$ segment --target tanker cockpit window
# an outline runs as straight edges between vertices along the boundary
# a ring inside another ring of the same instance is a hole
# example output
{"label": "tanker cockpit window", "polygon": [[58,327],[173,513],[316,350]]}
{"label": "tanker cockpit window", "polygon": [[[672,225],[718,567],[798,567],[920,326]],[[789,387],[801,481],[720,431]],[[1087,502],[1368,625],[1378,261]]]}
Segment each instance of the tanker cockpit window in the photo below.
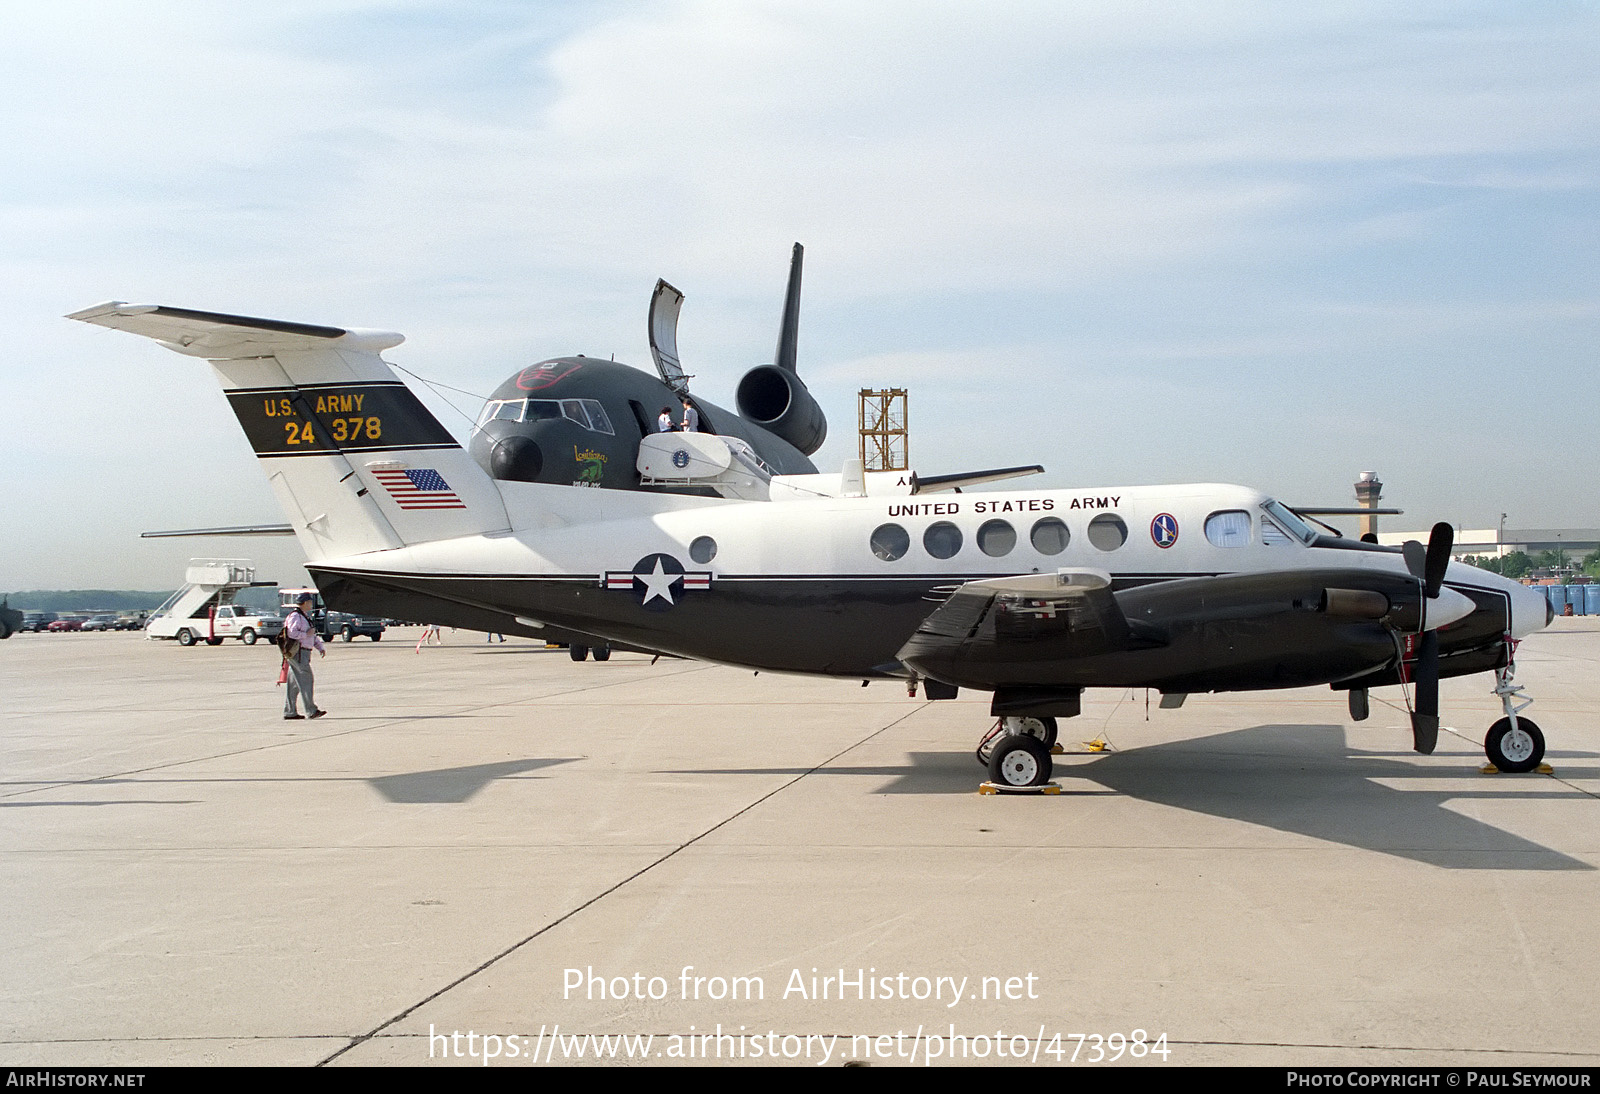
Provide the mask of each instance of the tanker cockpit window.
{"label": "tanker cockpit window", "polygon": [[564,418],[588,430],[615,436],[615,431],[601,403],[593,399],[555,400],[526,399],[522,400],[491,401],[487,403],[478,423],[479,430],[490,421],[530,422]]}
{"label": "tanker cockpit window", "polygon": [[602,404],[595,400],[586,399],[581,401],[586,408],[590,422],[590,429],[615,436],[615,432]]}

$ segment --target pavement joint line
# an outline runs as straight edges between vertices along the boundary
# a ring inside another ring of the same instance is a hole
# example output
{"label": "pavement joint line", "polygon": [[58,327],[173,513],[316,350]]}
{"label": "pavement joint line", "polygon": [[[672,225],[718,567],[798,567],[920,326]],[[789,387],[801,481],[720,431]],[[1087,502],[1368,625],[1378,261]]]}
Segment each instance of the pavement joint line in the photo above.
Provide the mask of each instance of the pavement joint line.
{"label": "pavement joint line", "polygon": [[[306,743],[324,741],[404,724],[418,720],[423,716],[414,715],[390,719],[370,725],[284,740],[280,740],[204,756],[192,757],[88,778],[60,780],[40,784],[29,789],[0,794],[0,799],[13,798],[57,788],[85,786],[160,770]],[[479,712],[500,707],[508,707],[634,683],[636,679],[612,681],[565,690],[548,695],[515,699],[456,708],[458,713]],[[711,665],[695,664],[666,675],[672,676],[708,670]]]}
{"label": "pavement joint line", "polygon": [[[1323,1042],[1252,1041],[1167,1038],[1170,1047],[1269,1049],[1469,1054],[1493,1057],[1513,1056],[1524,1062],[1528,1056],[1556,1057],[1578,1061],[1600,1060],[1600,1053],[1558,1049],[1505,1048],[1411,1045],[1356,1044]],[[303,1034],[246,1034],[138,1036],[127,1038],[58,1038],[0,1039],[0,1046],[47,1045],[83,1045],[132,1043],[155,1044],[194,1044],[252,1042],[315,1042],[342,1039],[348,1035],[307,1033]],[[378,1035],[384,1041],[422,1040],[430,1035],[423,1032],[391,1032]],[[798,1036],[807,1035],[848,1039],[856,1035],[845,1031],[791,1031]],[[663,1038],[685,1033],[680,1030],[660,1030],[647,1035]],[[606,1031],[574,1030],[573,1036],[604,1036]],[[1441,1066],[1457,1070],[1475,1065],[1455,1063]],[[1320,1067],[1325,1065],[1307,1064],[1286,1066]],[[1026,1037],[1028,1044],[1037,1041],[1038,1037]],[[876,1030],[861,1035],[876,1036]]]}
{"label": "pavement joint line", "polygon": [[761,795],[714,824],[520,940],[490,957],[474,968],[361,1035],[314,1065],[320,1067],[331,1063],[346,1053],[372,1039],[426,1005],[490,968],[499,962],[687,849],[855,749],[879,736],[927,708],[926,704],[913,708],[766,793]]}
{"label": "pavement joint line", "polygon": [[[1222,1040],[1218,1039],[1176,1039],[1168,1036],[1167,1045],[1194,1048],[1252,1048],[1353,1051],[1479,1054],[1490,1056],[1514,1056],[1523,1061],[1528,1055],[1560,1057],[1576,1060],[1600,1060],[1600,1052],[1563,1049],[1494,1048],[1479,1046],[1420,1045],[1357,1043]],[[144,1043],[254,1041],[319,1041],[340,1038],[335,1034],[204,1035],[137,1037],[126,1039]],[[89,1038],[57,1038],[22,1040],[0,1040],[0,1045],[117,1043],[125,1039]],[[877,1036],[877,1030],[855,1034],[842,1030],[789,1030],[795,1036],[835,1037],[845,1041],[856,1035]],[[404,1032],[396,1031],[374,1036],[389,1041],[422,1040],[431,1036],[425,1032]],[[664,1038],[676,1035],[687,1035],[687,1030],[663,1029],[652,1031],[642,1031],[642,1035]],[[604,1030],[571,1030],[573,1037],[615,1035]],[[1038,1041],[1038,1037],[1018,1034],[1030,1044]],[[1458,1070],[1471,1064],[1441,1065]],[[1285,1066],[1320,1067],[1325,1065],[1306,1064]],[[925,1041],[941,1035],[927,1034],[921,1039]]]}

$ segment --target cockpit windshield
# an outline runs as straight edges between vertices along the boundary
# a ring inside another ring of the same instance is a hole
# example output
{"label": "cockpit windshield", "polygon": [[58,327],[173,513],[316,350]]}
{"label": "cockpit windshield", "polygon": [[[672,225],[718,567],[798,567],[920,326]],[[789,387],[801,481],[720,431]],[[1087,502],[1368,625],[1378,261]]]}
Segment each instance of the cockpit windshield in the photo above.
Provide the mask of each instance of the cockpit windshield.
{"label": "cockpit windshield", "polygon": [[1262,503],[1261,507],[1281,529],[1298,539],[1301,543],[1309,545],[1315,537],[1317,533],[1298,516],[1281,503],[1271,498]]}
{"label": "cockpit windshield", "polygon": [[539,399],[521,399],[517,400],[489,400],[477,422],[478,430],[494,419],[518,422],[531,422],[540,420],[565,418],[586,429],[615,436],[612,425],[602,405],[594,399],[543,400]]}

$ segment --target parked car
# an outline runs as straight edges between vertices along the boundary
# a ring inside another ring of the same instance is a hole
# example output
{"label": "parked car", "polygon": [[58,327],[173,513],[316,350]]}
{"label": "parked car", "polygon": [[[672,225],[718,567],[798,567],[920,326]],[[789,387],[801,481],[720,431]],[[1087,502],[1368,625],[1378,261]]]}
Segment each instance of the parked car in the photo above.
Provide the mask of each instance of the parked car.
{"label": "parked car", "polygon": [[56,613],[44,611],[25,611],[23,623],[21,629],[25,631],[39,632],[45,630],[49,624],[57,620]]}
{"label": "parked car", "polygon": [[103,614],[90,617],[82,623],[81,631],[108,631],[115,628],[115,616]]}
{"label": "parked car", "polygon": [[50,632],[59,632],[78,631],[82,629],[83,623],[82,619],[58,618],[47,625],[46,630]]}
{"label": "parked car", "polygon": [[327,637],[340,636],[346,642],[352,641],[357,635],[364,635],[376,642],[380,640],[385,628],[385,622],[381,618],[361,616],[335,612],[328,612],[324,632]]}

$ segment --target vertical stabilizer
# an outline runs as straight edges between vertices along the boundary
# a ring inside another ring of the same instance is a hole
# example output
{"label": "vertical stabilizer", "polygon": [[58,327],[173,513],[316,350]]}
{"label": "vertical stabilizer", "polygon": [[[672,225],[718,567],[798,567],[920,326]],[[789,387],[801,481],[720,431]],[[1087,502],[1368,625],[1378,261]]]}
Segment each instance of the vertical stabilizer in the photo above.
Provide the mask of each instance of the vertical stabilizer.
{"label": "vertical stabilizer", "polygon": [[382,350],[400,344],[404,337],[391,332],[349,330],[156,306],[111,303],[74,313],[68,317],[149,337],[182,354],[208,358],[229,402],[310,561],[505,529],[509,525],[497,486],[379,356]]}
{"label": "vertical stabilizer", "polygon": [[797,373],[797,347],[802,268],[803,264],[803,246],[797,241],[793,247],[791,265],[781,320],[778,341],[774,357],[774,365],[791,373]]}

